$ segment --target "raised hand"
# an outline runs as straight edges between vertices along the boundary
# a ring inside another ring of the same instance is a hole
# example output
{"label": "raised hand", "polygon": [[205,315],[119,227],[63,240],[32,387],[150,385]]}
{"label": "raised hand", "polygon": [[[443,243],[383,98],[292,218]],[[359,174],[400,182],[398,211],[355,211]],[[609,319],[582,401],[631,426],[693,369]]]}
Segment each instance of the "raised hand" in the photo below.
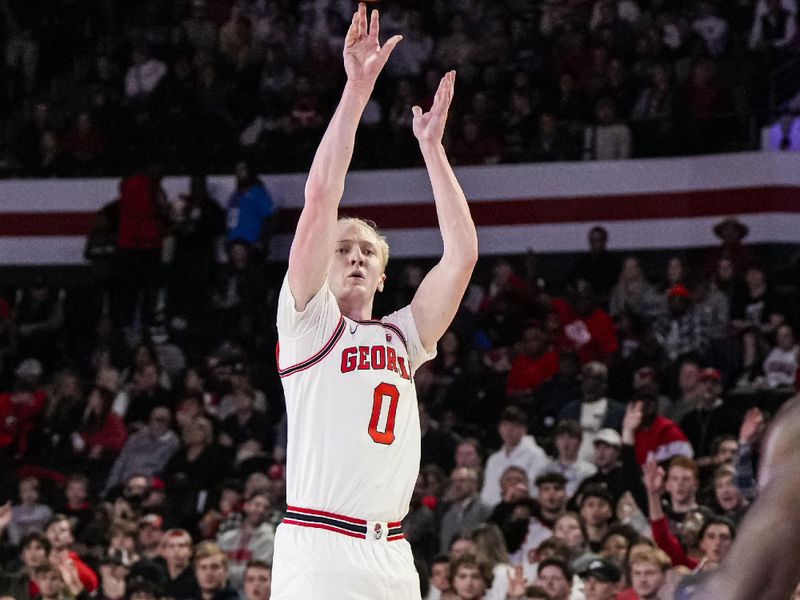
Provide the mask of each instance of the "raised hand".
{"label": "raised hand", "polygon": [[343,54],[345,70],[350,83],[364,83],[373,85],[397,43],[403,38],[399,35],[393,36],[381,48],[379,40],[379,15],[377,10],[373,10],[371,14],[371,20],[368,26],[366,5],[362,2],[354,15],[346,36]]}
{"label": "raised hand", "polygon": [[443,135],[449,109],[454,93],[455,71],[450,71],[442,77],[430,111],[424,113],[419,106],[412,107],[413,117],[413,133],[420,142],[441,142]]}
{"label": "raised hand", "polygon": [[648,492],[652,494],[660,494],[663,490],[665,474],[664,470],[653,460],[648,460],[643,466],[643,482]]}
{"label": "raised hand", "polygon": [[640,427],[643,417],[643,401],[637,401],[631,402],[627,405],[625,414],[622,425],[622,440],[624,444],[635,444],[635,432]]}
{"label": "raised hand", "polygon": [[526,580],[523,574],[523,569],[521,565],[516,565],[511,572],[508,573],[509,584],[508,587],[507,597],[512,600],[523,600],[525,595]]}
{"label": "raised hand", "polygon": [[764,430],[764,418],[762,412],[756,407],[748,410],[745,416],[740,429],[739,438],[740,443],[754,444],[760,437]]}

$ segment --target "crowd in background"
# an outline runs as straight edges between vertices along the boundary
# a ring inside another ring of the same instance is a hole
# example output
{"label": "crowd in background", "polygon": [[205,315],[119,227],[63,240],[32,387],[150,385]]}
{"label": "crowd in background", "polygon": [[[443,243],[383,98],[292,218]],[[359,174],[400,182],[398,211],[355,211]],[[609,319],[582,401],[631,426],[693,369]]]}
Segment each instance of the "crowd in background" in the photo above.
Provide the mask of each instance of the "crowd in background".
{"label": "crowd in background", "polygon": [[[719,564],[734,537],[736,526],[758,494],[758,447],[767,422],[798,387],[797,278],[765,265],[759,250],[747,244],[748,227],[730,216],[713,227],[720,244],[699,252],[648,259],[609,251],[608,231],[598,226],[587,231],[588,250],[570,258],[570,268],[547,269],[548,257],[534,255],[482,260],[452,326],[439,343],[437,357],[416,372],[422,431],[422,465],[404,529],[417,561],[426,598],[661,599]],[[122,179],[118,198],[101,210],[85,248],[95,274],[91,286],[58,288],[40,273],[19,290],[2,290],[0,305],[0,478],[2,486],[0,596],[33,597],[51,579],[55,595],[41,597],[148,598],[265,598],[275,529],[285,509],[286,422],[275,362],[275,305],[284,267],[266,259],[276,214],[268,189],[245,162],[240,164],[231,198],[211,198],[202,176],[193,177],[185,194],[168,198],[155,168]],[[393,260],[384,292],[376,297],[376,315],[409,303],[430,264]]]}
{"label": "crowd in background", "polygon": [[[605,159],[739,150],[757,148],[755,130],[780,107],[771,106],[770,73],[797,57],[797,0],[502,0],[435,0],[424,6],[407,0],[393,0],[382,5],[382,35],[404,34],[362,119],[355,168],[397,168],[419,162],[411,130],[411,105],[429,106],[442,72],[456,68],[460,82],[446,144],[456,165],[587,159]],[[354,0],[146,0],[140,1],[1,0],[0,13],[3,59],[0,63],[0,162],[5,175],[38,177],[125,174],[141,156],[156,157],[172,172],[223,172],[234,155],[255,159],[261,172],[306,170],[343,85],[341,53],[344,33],[354,8]],[[797,89],[780,90],[790,98]]]}

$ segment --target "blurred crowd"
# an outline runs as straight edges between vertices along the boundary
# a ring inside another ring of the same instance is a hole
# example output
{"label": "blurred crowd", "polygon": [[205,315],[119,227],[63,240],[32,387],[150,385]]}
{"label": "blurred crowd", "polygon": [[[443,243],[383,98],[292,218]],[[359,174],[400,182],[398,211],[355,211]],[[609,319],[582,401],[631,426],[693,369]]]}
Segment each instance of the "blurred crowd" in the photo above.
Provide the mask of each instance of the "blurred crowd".
{"label": "blurred crowd", "polygon": [[[437,357],[416,372],[422,431],[422,465],[404,528],[417,560],[425,599],[597,599],[667,598],[717,566],[735,537],[737,524],[757,497],[759,444],[767,423],[798,385],[798,279],[766,261],[748,242],[748,226],[730,216],[713,227],[719,245],[699,252],[655,258],[609,252],[608,232],[600,226],[587,230],[587,251],[569,258],[570,268],[547,269],[548,257],[534,255],[482,260],[452,326],[439,343]],[[118,198],[101,210],[85,248],[93,270],[92,285],[59,287],[41,273],[20,289],[0,289],[0,503],[0,596],[44,598],[266,600],[274,535],[285,509],[286,422],[275,362],[275,306],[284,266],[266,259],[276,213],[268,189],[245,161],[236,167],[236,188],[229,198],[213,198],[198,175],[180,197],[167,197],[153,168],[121,180]],[[385,291],[376,297],[376,315],[409,303],[430,264],[398,260],[390,268]]]}
{"label": "blurred crowd", "polygon": [[[382,5],[382,35],[403,34],[405,38],[394,54],[363,117],[355,168],[395,168],[415,165],[418,159],[411,131],[411,105],[429,106],[441,73],[455,67],[460,78],[447,143],[450,156],[457,165],[656,156],[754,149],[754,128],[770,115],[770,72],[797,57],[797,0],[434,0],[424,6],[409,0],[391,0]],[[146,0],[140,1],[0,0],[0,28],[3,56],[0,68],[0,164],[5,175],[42,177],[123,174],[142,156],[157,157],[173,173],[228,170],[231,156],[251,157],[261,172],[306,170],[338,97],[344,76],[341,58],[343,36],[356,4],[351,0]]]}

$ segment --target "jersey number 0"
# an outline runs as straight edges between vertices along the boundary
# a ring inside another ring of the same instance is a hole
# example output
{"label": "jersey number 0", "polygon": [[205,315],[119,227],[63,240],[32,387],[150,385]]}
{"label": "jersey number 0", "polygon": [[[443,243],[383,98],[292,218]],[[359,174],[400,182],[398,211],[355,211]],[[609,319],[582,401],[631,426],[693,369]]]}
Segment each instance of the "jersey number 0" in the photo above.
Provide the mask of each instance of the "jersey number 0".
{"label": "jersey number 0", "polygon": [[[379,384],[374,390],[373,407],[368,431],[373,441],[380,444],[389,445],[395,440],[394,429],[399,397],[399,391],[395,385],[389,384],[384,382]],[[388,399],[389,405],[384,430],[379,430],[379,423],[385,399]]]}

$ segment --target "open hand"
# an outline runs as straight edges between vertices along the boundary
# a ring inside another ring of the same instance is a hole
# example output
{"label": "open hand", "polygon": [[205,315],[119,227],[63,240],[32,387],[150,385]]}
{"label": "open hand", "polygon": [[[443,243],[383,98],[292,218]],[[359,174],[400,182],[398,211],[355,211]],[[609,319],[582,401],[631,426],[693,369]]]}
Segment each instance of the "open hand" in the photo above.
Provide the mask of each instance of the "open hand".
{"label": "open hand", "polygon": [[756,407],[748,410],[745,416],[740,429],[739,438],[740,443],[754,444],[760,437],[763,432],[765,427],[763,413]]}
{"label": "open hand", "polygon": [[508,575],[509,583],[507,595],[509,599],[517,600],[517,599],[521,600],[525,597],[526,580],[523,574],[523,569],[521,565],[517,565],[513,567],[513,571],[509,572]]}
{"label": "open hand", "polygon": [[643,466],[643,482],[648,492],[654,494],[659,494],[663,492],[665,473],[663,469],[653,460],[648,460]]}
{"label": "open hand", "polygon": [[377,10],[373,10],[371,14],[371,21],[368,26],[366,5],[362,2],[354,15],[346,36],[343,55],[345,70],[350,83],[365,83],[373,85],[397,43],[403,38],[399,35],[393,36],[381,47],[379,41],[379,15]]}
{"label": "open hand", "polygon": [[413,117],[413,133],[420,142],[441,142],[443,135],[449,109],[454,93],[455,71],[450,71],[442,77],[430,111],[424,113],[419,106],[412,107]]}

